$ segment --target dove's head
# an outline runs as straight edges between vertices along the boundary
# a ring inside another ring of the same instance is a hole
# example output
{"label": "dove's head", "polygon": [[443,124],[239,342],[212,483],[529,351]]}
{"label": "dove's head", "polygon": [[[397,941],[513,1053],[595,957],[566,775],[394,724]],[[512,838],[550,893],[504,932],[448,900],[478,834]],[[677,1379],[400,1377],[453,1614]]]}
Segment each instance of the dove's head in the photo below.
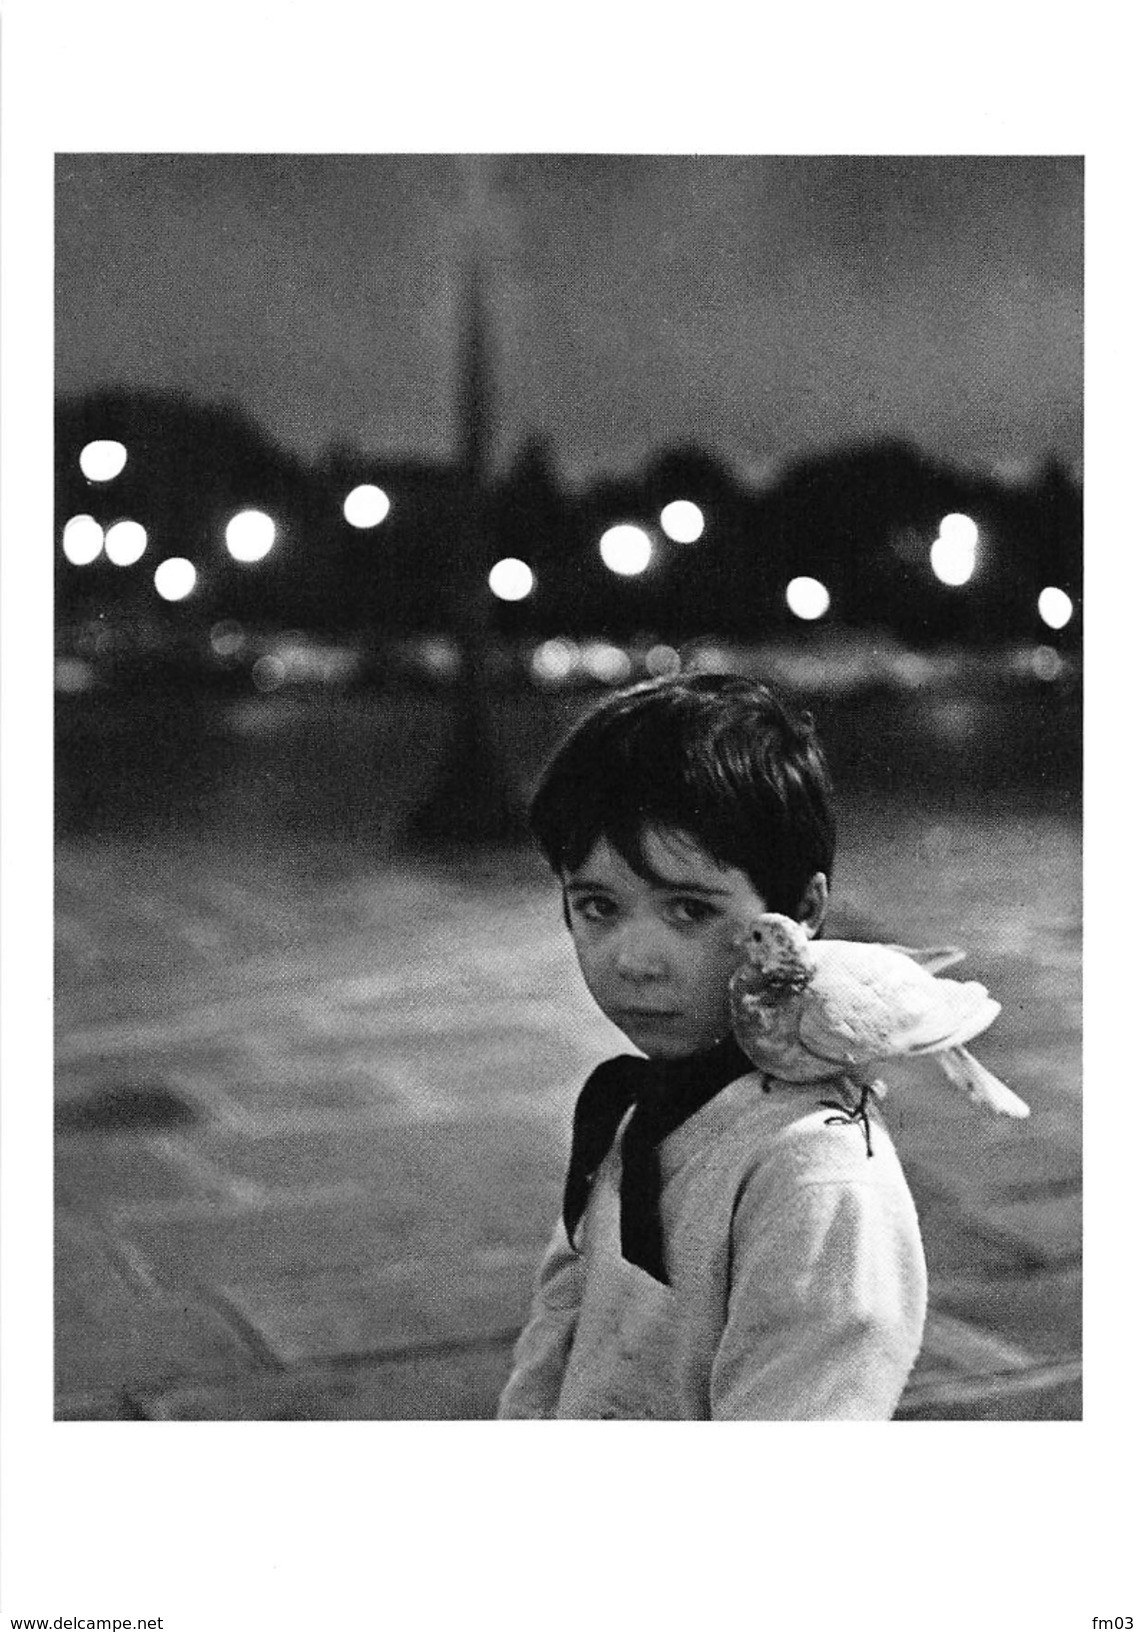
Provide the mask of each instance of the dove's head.
{"label": "dove's head", "polygon": [[753,989],[780,998],[801,991],[809,981],[812,973],[808,951],[810,939],[804,926],[781,914],[768,912],[753,919],[744,934],[736,942],[751,967]]}

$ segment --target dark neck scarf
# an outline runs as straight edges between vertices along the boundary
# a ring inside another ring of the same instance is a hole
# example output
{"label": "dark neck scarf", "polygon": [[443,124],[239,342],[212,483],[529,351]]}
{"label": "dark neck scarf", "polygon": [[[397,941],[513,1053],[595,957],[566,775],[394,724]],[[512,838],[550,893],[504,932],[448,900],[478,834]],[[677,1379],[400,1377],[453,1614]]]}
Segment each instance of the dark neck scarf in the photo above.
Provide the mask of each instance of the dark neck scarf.
{"label": "dark neck scarf", "polygon": [[669,1284],[664,1262],[659,1204],[660,1176],[658,1145],[733,1080],[756,1069],[730,1035],[712,1049],[679,1060],[657,1061],[625,1054],[606,1061],[593,1071],[579,1094],[574,1113],[572,1147],[564,1194],[563,1219],[569,1242],[574,1246],[574,1233],[586,1207],[594,1179],[630,1106],[635,1106],[621,1144],[620,1227],[622,1256],[664,1284]]}

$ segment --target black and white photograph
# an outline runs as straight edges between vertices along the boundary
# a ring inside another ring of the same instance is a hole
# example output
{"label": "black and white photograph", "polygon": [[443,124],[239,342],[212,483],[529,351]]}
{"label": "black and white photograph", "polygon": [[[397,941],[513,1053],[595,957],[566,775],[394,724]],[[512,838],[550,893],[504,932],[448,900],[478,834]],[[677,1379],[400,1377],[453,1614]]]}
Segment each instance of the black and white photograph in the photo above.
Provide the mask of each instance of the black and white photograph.
{"label": "black and white photograph", "polygon": [[[415,1570],[391,1539],[409,1525],[443,1579],[390,1603],[358,1599],[360,1624],[451,1625],[458,1560],[475,1559],[486,1614],[522,1627],[545,1572],[589,1580],[593,1499],[615,1564],[626,1522],[662,1560],[692,1481],[719,1493],[694,1530],[708,1557],[749,1545],[744,1505],[840,1481],[812,1545],[835,1556],[829,1583],[730,1608],[739,1569],[659,1612],[827,1627],[901,1488],[939,1481],[947,1584],[924,1586],[926,1626],[1131,1626],[1124,1559],[1068,1564],[1067,1613],[1051,1621],[1047,1557],[1023,1606],[1011,1580],[982,1607],[952,1559],[979,1544],[1005,1569],[1001,1494],[1013,1463],[1027,1504],[1109,1420],[1092,1386],[1091,1123],[1085,1104],[1085,835],[1092,821],[1085,720],[1091,465],[1085,302],[1092,199],[1106,188],[1076,127],[1041,141],[983,121],[965,141],[877,140],[762,121],[756,141],[601,139],[488,139],[481,118],[342,128],[332,125],[183,120],[181,134],[87,139],[63,116],[38,136],[33,229],[49,246],[32,406],[42,423],[18,479],[34,508],[4,557],[36,555],[37,657],[6,665],[6,743],[21,688],[36,673],[39,903],[25,937],[36,1110],[11,1114],[13,1054],[5,1067],[6,1170],[27,1127],[31,1333],[5,1367],[50,1458],[125,1479],[119,1544],[83,1543],[101,1583],[22,1568],[11,1626],[350,1626],[369,1533],[387,1515],[383,1565],[407,1588]],[[193,1581],[126,1562],[170,1499]],[[257,1548],[231,1531],[245,1478],[281,1578],[248,1603]],[[306,1564],[302,1499],[273,1525],[294,1477],[326,1547],[344,1513],[350,1565]],[[902,1574],[879,1624],[916,1625]],[[881,1465],[865,1521],[855,1516],[865,1466]],[[499,1548],[521,1580],[497,1608]]]}
{"label": "black and white photograph", "polygon": [[[1080,708],[1082,693],[1082,162],[1079,158],[61,154],[56,161],[56,1413],[67,1418],[446,1418],[533,1417],[1074,1420],[1080,1418]],[[603,1060],[675,1067],[597,1085],[580,1103],[601,1130],[568,1160],[576,1093]],[[741,940],[766,913],[802,927],[797,947],[757,954]],[[857,947],[805,986],[781,973],[839,941]],[[587,1186],[581,1226],[563,1182],[573,1165]],[[620,1241],[645,1227],[663,1236],[654,1259]],[[587,735],[547,762],[585,714]],[[869,1107],[845,1126],[837,1099]]]}

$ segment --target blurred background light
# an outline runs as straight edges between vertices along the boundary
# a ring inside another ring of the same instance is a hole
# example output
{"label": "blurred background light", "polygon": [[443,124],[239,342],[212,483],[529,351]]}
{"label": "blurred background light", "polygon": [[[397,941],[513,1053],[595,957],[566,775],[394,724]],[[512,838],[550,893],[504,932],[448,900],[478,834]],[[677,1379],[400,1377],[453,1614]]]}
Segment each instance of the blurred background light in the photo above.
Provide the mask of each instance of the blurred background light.
{"label": "blurred background light", "polygon": [[682,663],[680,653],[672,646],[665,644],[655,644],[647,652],[643,662],[648,673],[657,677],[676,675],[681,671]]}
{"label": "blurred background light", "polygon": [[690,644],[687,653],[686,666],[690,669],[702,672],[722,672],[732,669],[735,664],[735,654],[729,646],[713,639],[703,639]]}
{"label": "blurred background light", "polygon": [[660,514],[660,524],[667,537],[678,543],[693,543],[702,535],[705,525],[703,513],[697,505],[687,500],[676,500],[666,505]]}
{"label": "blurred background light", "polygon": [[343,512],[346,520],[355,528],[368,529],[379,525],[388,515],[391,505],[389,497],[381,488],[371,484],[362,484],[353,489],[344,501]]}
{"label": "blurred background light", "polygon": [[273,547],[276,536],[276,529],[270,517],[263,512],[251,509],[238,513],[228,524],[225,535],[227,548],[234,559],[243,562],[253,562],[263,559]]}
{"label": "blurred background light", "polygon": [[258,690],[264,693],[272,692],[280,688],[287,678],[287,668],[282,658],[275,654],[267,654],[258,658],[254,664],[251,673],[252,680]]}
{"label": "blurred background light", "polygon": [[63,531],[62,546],[65,557],[72,565],[81,566],[92,563],[101,552],[104,542],[103,529],[92,516],[84,514],[72,517],[66,524]]}
{"label": "blurred background light", "polygon": [[86,444],[79,456],[80,470],[89,481],[105,482],[114,479],[124,468],[127,461],[127,449],[122,443],[112,440],[97,440]]}
{"label": "blurred background light", "polygon": [[786,590],[786,601],[793,614],[802,620],[811,621],[821,618],[829,608],[830,598],[827,588],[819,581],[809,576],[799,576],[790,581]]}
{"label": "blurred background light", "polygon": [[532,674],[537,681],[544,684],[559,684],[568,680],[575,670],[579,656],[578,646],[567,638],[555,637],[540,643],[533,652],[530,665]]}
{"label": "blurred background light", "polygon": [[420,666],[434,678],[442,680],[455,679],[462,669],[462,655],[458,644],[447,635],[430,635],[417,642],[417,654]]}
{"label": "blurred background light", "polygon": [[92,689],[95,679],[93,666],[88,662],[76,657],[62,656],[56,658],[54,666],[54,690],[66,694],[78,694]]}
{"label": "blurred background light", "polygon": [[930,557],[933,572],[939,581],[949,586],[961,586],[967,583],[974,573],[976,564],[976,549],[975,538],[955,530],[952,534],[942,533],[931,546]]}
{"label": "blurred background light", "polygon": [[115,523],[108,529],[105,540],[105,548],[109,561],[118,566],[129,566],[137,562],[145,552],[148,540],[146,531],[140,523],[126,519]]}
{"label": "blurred background light", "polygon": [[888,665],[889,672],[897,683],[909,690],[917,690],[932,678],[930,661],[923,654],[907,651],[893,653]]}
{"label": "blurred background light", "polygon": [[184,557],[172,557],[162,562],[157,568],[154,575],[154,584],[159,595],[166,601],[178,601],[184,599],[192,593],[197,580],[197,573],[192,563]]}
{"label": "blurred background light", "polygon": [[1041,620],[1052,629],[1062,629],[1071,619],[1074,610],[1071,598],[1063,591],[1055,587],[1046,587],[1041,592],[1038,599],[1038,609]]}
{"label": "blurred background light", "polygon": [[1064,668],[1064,661],[1060,653],[1050,646],[1040,645],[1033,650],[1030,664],[1032,671],[1036,678],[1046,682],[1051,682],[1060,678]]}
{"label": "blurred background light", "polygon": [[943,518],[938,529],[938,536],[975,548],[979,539],[979,529],[972,519],[962,513],[950,513]]}
{"label": "blurred background light", "polygon": [[525,599],[532,591],[535,581],[532,571],[525,562],[516,558],[503,558],[493,566],[488,576],[489,587],[497,598],[504,601],[519,601]]}
{"label": "blurred background light", "polygon": [[600,640],[592,640],[585,643],[582,650],[582,666],[589,677],[606,684],[618,684],[627,680],[632,672],[632,662],[627,653],[611,642]]}
{"label": "blurred background light", "polygon": [[1036,472],[1036,463],[1033,458],[1015,456],[1003,458],[992,465],[992,474],[995,480],[1006,486],[1015,488],[1032,483]]}
{"label": "blurred background light", "polygon": [[234,659],[241,656],[247,645],[247,637],[241,625],[233,619],[224,619],[213,625],[209,635],[210,644],[217,657],[227,660]]}
{"label": "blurred background light", "polygon": [[625,576],[635,576],[646,570],[652,558],[653,550],[650,538],[644,530],[632,524],[619,524],[608,529],[599,540],[599,552],[605,564],[613,573]]}

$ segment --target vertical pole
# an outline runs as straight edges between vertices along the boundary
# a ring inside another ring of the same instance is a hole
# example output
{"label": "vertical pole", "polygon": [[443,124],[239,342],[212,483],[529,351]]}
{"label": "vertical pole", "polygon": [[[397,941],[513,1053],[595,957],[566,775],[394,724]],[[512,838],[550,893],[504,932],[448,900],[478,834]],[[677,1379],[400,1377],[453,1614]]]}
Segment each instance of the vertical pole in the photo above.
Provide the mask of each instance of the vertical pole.
{"label": "vertical pole", "polygon": [[423,803],[415,810],[406,832],[411,843],[422,848],[519,844],[528,831],[518,782],[504,763],[492,729],[488,653],[491,637],[489,591],[483,573],[486,563],[494,398],[484,245],[491,200],[488,158],[467,154],[459,159],[465,190],[464,235],[458,271],[462,281],[459,338],[458,450],[452,569],[448,600],[451,631],[460,652],[460,667],[454,689],[450,734],[436,779]]}

